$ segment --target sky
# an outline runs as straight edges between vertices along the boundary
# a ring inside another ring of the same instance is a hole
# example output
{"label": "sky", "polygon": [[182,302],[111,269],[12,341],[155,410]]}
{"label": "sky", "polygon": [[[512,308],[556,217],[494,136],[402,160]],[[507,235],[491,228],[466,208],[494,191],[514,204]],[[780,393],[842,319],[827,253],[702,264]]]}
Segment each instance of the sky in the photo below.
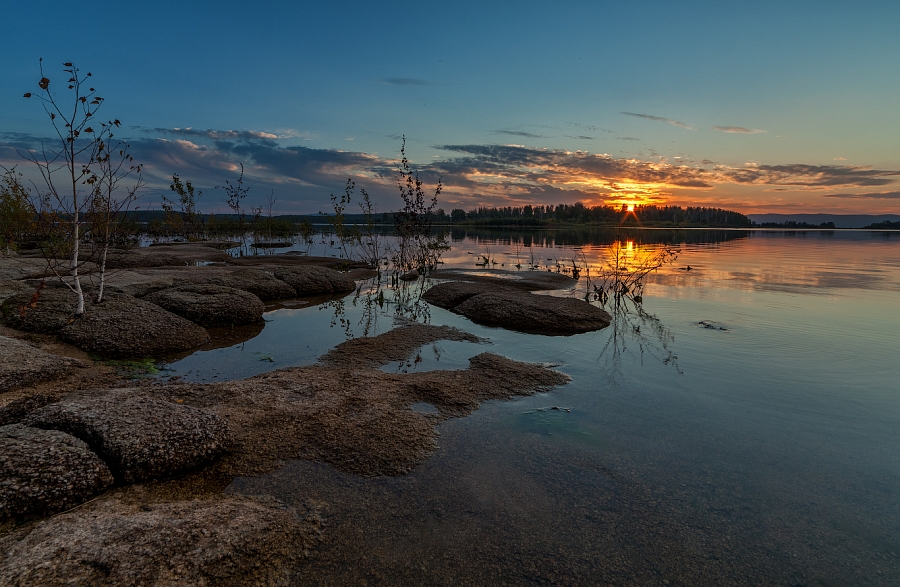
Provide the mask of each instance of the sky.
{"label": "sky", "polygon": [[36,178],[23,153],[53,145],[51,125],[38,100],[22,98],[25,92],[39,93],[40,57],[52,91],[61,101],[70,100],[61,64],[73,61],[105,100],[97,118],[122,120],[117,138],[127,139],[146,179],[141,206],[156,208],[174,173],[202,190],[201,209],[225,211],[223,184],[235,181],[243,164],[252,207],[273,196],[278,213],[313,213],[330,210],[330,194],[340,194],[348,178],[371,193],[380,212],[400,208],[395,172],[403,135],[408,157],[428,187],[444,183],[439,205],[443,209],[583,202],[587,204],[649,203],[722,207],[748,213],[900,213],[900,2],[511,2],[223,2],[17,2],[4,7],[5,32],[0,38],[0,163]]}

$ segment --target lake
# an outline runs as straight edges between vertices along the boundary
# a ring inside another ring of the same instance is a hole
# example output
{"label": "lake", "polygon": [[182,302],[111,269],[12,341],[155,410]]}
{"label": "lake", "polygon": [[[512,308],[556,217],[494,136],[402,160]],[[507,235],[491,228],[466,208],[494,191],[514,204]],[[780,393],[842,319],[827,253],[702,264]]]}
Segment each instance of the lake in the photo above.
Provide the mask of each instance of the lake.
{"label": "lake", "polygon": [[[900,231],[726,231],[584,230],[523,232],[475,229],[454,231],[445,265],[482,271],[537,265],[539,271],[565,269],[573,262],[596,266],[613,243],[636,258],[670,245],[679,249],[678,260],[646,278],[642,304],[623,307],[606,330],[566,337],[536,336],[483,327],[435,306],[427,309],[430,323],[453,325],[490,340],[490,345],[440,342],[422,349],[419,358],[384,368],[394,370],[465,368],[468,358],[487,350],[518,360],[551,364],[572,377],[571,383],[540,395],[484,404],[475,414],[440,425],[439,450],[419,468],[402,477],[360,478],[321,464],[294,460],[268,476],[236,479],[228,491],[247,495],[270,494],[291,505],[325,504],[325,539],[301,570],[301,584],[540,585],[899,585],[900,573]],[[201,351],[167,366],[162,375],[196,381],[220,381],[307,363],[348,337],[383,332],[392,326],[391,313],[353,296],[270,310],[265,327],[237,343]],[[579,296],[589,291],[582,273]]]}

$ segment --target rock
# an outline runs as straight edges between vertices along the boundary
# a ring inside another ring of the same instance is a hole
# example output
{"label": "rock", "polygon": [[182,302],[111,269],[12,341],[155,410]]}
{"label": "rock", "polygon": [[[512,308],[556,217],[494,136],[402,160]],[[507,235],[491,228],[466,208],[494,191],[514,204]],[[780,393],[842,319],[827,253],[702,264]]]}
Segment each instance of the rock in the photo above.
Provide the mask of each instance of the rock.
{"label": "rock", "polygon": [[430,272],[429,277],[433,279],[474,282],[495,285],[500,287],[517,289],[525,291],[536,291],[566,289],[574,287],[578,281],[564,274],[541,271],[510,271],[498,269],[481,269],[476,271],[465,269],[439,269]]}
{"label": "rock", "polygon": [[107,256],[107,269],[144,268],[170,266],[181,266],[185,264],[183,260],[177,256],[163,252],[157,249],[147,248],[142,249],[130,250],[111,250]]}
{"label": "rock", "polygon": [[85,315],[66,325],[60,332],[63,339],[86,351],[98,354],[107,358],[155,358],[192,349],[207,341],[210,337],[204,328],[151,303],[122,294],[109,293],[102,304],[87,303]]}
{"label": "rock", "polygon": [[245,291],[253,294],[263,301],[275,300],[296,297],[297,293],[290,285],[268,273],[257,269],[247,268],[241,268],[229,272],[225,275],[214,277],[205,281],[205,283],[230,287]]}
{"label": "rock", "polygon": [[78,367],[83,366],[81,361],[48,353],[26,342],[11,338],[0,336],[0,393],[32,385],[41,382],[55,379]]}
{"label": "rock", "polygon": [[259,298],[253,294],[239,289],[217,285],[187,285],[159,291],[146,295],[143,300],[157,305],[173,313],[206,327],[240,325],[261,321],[265,306]]}
{"label": "rock", "polygon": [[32,428],[20,425],[0,426],[0,519],[36,513],[50,513],[67,509],[83,502],[112,484],[113,478],[105,463],[80,440],[62,432]]}
{"label": "rock", "polygon": [[410,271],[399,276],[400,281],[413,281],[417,280],[421,276],[418,270],[414,269]]}
{"label": "rock", "polygon": [[608,313],[582,300],[516,292],[498,292],[496,293],[483,293],[470,297],[455,307],[454,311],[478,323],[492,326],[496,326],[527,333],[553,335],[566,335],[597,330],[609,326],[611,318]]}
{"label": "rock", "polygon": [[207,411],[150,397],[135,389],[105,391],[98,396],[52,404],[29,414],[24,421],[27,426],[63,431],[83,440],[107,463],[117,480],[129,483],[151,478],[161,477],[200,466],[216,458],[224,452],[229,438],[227,422]]}
{"label": "rock", "polygon": [[292,585],[292,570],[319,541],[321,520],[315,511],[301,519],[296,511],[274,502],[235,497],[207,501],[180,501],[139,506],[113,498],[106,498],[72,512],[48,519],[0,539],[0,584],[12,587],[77,585],[129,587],[145,586],[172,587],[185,585],[227,587],[250,585],[268,587]]}
{"label": "rock", "polygon": [[74,319],[74,314],[76,307],[76,295],[67,288],[60,286],[55,287],[51,286],[43,289],[32,288],[28,291],[8,297],[0,308],[5,318],[6,325],[12,328],[26,332],[46,334],[57,332],[67,324]]}
{"label": "rock", "polygon": [[10,402],[4,406],[0,408],[0,426],[19,423],[29,414],[34,411],[47,405],[54,403],[60,399],[56,396],[44,394],[36,394],[19,398]]}
{"label": "rock", "polygon": [[517,291],[508,287],[486,283],[479,283],[460,281],[452,281],[434,285],[422,295],[422,299],[432,304],[442,308],[451,310],[469,298],[482,293],[502,292]]}
{"label": "rock", "polygon": [[274,273],[275,277],[285,282],[294,288],[298,296],[337,293],[348,293],[354,291],[356,287],[355,282],[345,275],[335,270],[324,267],[314,266],[295,266],[275,269]]}

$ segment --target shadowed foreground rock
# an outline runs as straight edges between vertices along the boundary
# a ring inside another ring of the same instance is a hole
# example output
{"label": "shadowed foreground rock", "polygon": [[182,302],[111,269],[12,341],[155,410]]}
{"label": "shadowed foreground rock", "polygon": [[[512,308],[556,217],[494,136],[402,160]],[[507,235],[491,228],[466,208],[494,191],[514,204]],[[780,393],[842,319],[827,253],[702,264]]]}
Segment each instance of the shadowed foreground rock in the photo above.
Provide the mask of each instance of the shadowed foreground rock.
{"label": "shadowed foreground rock", "polygon": [[75,319],[76,295],[62,286],[53,286],[43,290],[32,308],[32,294],[22,294],[8,298],[2,306],[7,326],[27,332],[44,333],[59,333],[64,340],[86,351],[108,358],[134,358],[157,357],[194,348],[210,339],[205,329],[154,304],[121,293],[109,292],[101,304],[93,303],[91,292],[86,292],[85,313],[82,317]]}
{"label": "shadowed foreground rock", "polygon": [[500,284],[480,283],[463,281],[452,281],[434,285],[423,294],[421,298],[434,305],[445,309],[452,310],[461,303],[478,294],[487,293],[514,292],[513,288]]}
{"label": "shadowed foreground rock", "polygon": [[102,392],[99,396],[69,400],[44,407],[29,414],[23,422],[29,426],[45,429],[63,431],[82,440],[107,463],[118,481],[129,483],[151,478],[164,477],[174,473],[198,467],[216,458],[224,452],[229,437],[227,423],[215,415],[206,411],[146,396],[141,390],[125,389]]}
{"label": "shadowed foreground rock", "polygon": [[319,540],[321,522],[316,512],[300,518],[295,510],[286,508],[275,502],[229,497],[210,501],[182,501],[138,506],[112,498],[107,498],[0,538],[0,584],[12,587],[77,585],[128,587],[146,586],[163,587],[197,586],[220,587],[256,586],[277,587],[291,585],[291,570]]}
{"label": "shadowed foreground rock", "polygon": [[80,440],[62,432],[37,429],[19,425],[0,426],[0,519],[38,513],[52,513],[73,507],[102,491],[113,482],[113,478],[105,463]]}
{"label": "shadowed foreground rock", "polygon": [[246,291],[224,286],[223,285],[188,285],[159,291],[146,295],[143,300],[157,305],[173,313],[205,327],[240,325],[261,321],[266,307],[257,296]]}
{"label": "shadowed foreground rock", "polygon": [[285,282],[296,290],[297,296],[303,296],[334,293],[348,293],[354,291],[356,287],[354,280],[340,272],[326,267],[310,266],[292,266],[294,267],[275,268],[274,273],[275,277]]}
{"label": "shadowed foreground rock", "polygon": [[26,342],[6,337],[0,335],[0,393],[32,385],[44,381],[55,379],[64,375],[74,368],[84,366],[82,362],[74,359],[48,353]]}

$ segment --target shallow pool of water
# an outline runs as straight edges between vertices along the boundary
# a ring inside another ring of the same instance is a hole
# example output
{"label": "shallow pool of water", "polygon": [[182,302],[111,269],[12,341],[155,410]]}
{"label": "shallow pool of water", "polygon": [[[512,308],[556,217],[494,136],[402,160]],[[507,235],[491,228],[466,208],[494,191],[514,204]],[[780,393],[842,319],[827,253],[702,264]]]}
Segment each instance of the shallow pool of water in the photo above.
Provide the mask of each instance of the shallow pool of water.
{"label": "shallow pool of water", "polygon": [[[733,231],[720,235],[706,238],[668,233],[681,252],[675,263],[648,278],[641,309],[625,307],[606,330],[567,337],[535,336],[479,326],[440,308],[428,308],[431,323],[455,325],[490,341],[490,345],[440,342],[385,370],[464,368],[468,357],[489,350],[522,361],[550,363],[573,378],[570,384],[536,396],[485,404],[473,415],[441,424],[439,450],[419,468],[402,477],[365,479],[323,465],[295,460],[269,476],[236,479],[229,490],[249,494],[270,493],[287,503],[326,502],[326,539],[301,569],[301,580],[313,584],[422,584],[871,585],[900,585],[900,309],[900,233]],[[259,336],[235,346],[196,354],[171,365],[172,372],[198,380],[221,380],[314,361],[319,354],[348,337],[390,329],[390,315],[379,315],[374,327],[365,307],[351,295],[338,304],[274,310]],[[601,237],[541,234],[537,251],[522,250],[522,234],[462,235],[447,256],[448,266],[471,268],[486,248],[509,268],[511,260],[535,257],[552,270],[578,257],[596,265],[607,250]],[[650,230],[621,240],[636,254],[654,250],[667,239]]]}

